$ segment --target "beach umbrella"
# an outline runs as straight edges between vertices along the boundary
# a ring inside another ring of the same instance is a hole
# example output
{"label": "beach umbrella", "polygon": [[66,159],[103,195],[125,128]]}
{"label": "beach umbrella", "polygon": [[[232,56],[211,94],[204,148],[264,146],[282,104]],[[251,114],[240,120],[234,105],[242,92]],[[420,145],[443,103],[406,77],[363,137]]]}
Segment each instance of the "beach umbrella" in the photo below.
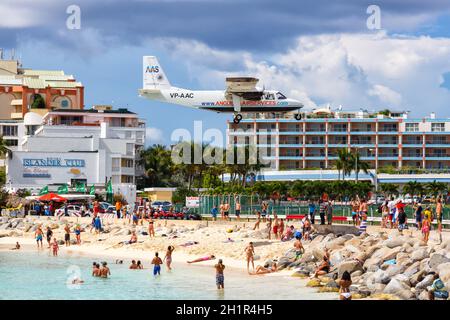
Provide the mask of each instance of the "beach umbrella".
{"label": "beach umbrella", "polygon": [[59,202],[66,201],[67,199],[54,193],[48,193],[38,198],[38,200],[43,201],[55,201]]}

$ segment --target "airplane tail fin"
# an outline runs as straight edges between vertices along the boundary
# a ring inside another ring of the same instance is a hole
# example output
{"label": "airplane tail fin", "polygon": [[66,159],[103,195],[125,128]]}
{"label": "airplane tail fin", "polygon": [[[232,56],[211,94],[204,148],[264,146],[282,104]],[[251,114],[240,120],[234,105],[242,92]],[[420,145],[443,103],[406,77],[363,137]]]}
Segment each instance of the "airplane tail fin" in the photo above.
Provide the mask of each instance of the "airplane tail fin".
{"label": "airplane tail fin", "polygon": [[167,89],[171,87],[171,85],[166,76],[161,66],[158,61],[158,59],[154,56],[143,56],[143,89],[149,89],[156,90]]}

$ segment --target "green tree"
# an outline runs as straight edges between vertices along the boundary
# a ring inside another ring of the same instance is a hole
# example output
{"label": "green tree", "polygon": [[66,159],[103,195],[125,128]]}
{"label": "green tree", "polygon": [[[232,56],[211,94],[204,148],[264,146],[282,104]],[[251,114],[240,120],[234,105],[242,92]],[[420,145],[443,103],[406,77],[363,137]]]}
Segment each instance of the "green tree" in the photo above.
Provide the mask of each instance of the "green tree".
{"label": "green tree", "polygon": [[171,185],[171,179],[173,172],[174,166],[171,159],[171,154],[169,150],[167,150],[165,146],[156,144],[144,150],[141,154],[141,163],[143,163],[145,172],[145,185],[155,187],[166,187]]}
{"label": "green tree", "polygon": [[426,185],[426,189],[429,193],[435,197],[436,197],[440,194],[445,191],[447,191],[447,184],[440,182],[436,182],[436,180],[433,180],[435,181],[429,183]]}
{"label": "green tree", "polygon": [[424,189],[422,184],[417,182],[418,181],[408,181],[403,187],[402,192],[404,195],[408,194],[412,196],[417,195],[422,195]]}
{"label": "green tree", "polygon": [[386,198],[387,198],[392,195],[398,195],[399,193],[398,188],[399,190],[399,186],[396,184],[388,183],[384,183],[386,184],[381,184],[380,189]]}
{"label": "green tree", "polygon": [[31,105],[31,108],[39,108],[43,109],[46,108],[45,102],[44,100],[40,94],[34,94],[33,97],[33,101]]}
{"label": "green tree", "polygon": [[356,153],[352,153],[349,160],[351,164],[351,170],[355,171],[356,181],[358,181],[359,172],[362,171],[367,174],[370,167],[368,163],[363,161],[361,161],[359,152],[354,152]]}

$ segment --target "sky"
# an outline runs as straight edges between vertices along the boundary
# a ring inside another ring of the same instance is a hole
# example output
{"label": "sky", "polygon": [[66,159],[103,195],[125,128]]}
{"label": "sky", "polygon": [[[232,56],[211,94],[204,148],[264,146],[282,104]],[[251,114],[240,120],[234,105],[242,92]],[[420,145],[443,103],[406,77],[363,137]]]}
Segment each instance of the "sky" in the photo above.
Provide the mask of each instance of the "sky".
{"label": "sky", "polygon": [[[227,120],[231,120],[233,116],[151,101],[138,97],[138,91],[142,86],[142,55],[156,55],[172,85],[192,89],[225,89],[225,77],[240,75],[257,77],[265,88],[279,90],[289,97],[300,100],[307,110],[329,104],[332,108],[379,110],[386,108],[411,111],[411,118],[422,118],[434,110],[439,118],[450,118],[450,0],[381,0],[376,2],[356,0],[339,1],[231,0],[98,0],[0,0],[0,46],[8,57],[13,48],[25,68],[63,70],[68,74],[73,74],[85,87],[85,103],[87,108],[95,104],[111,104],[116,107],[127,107],[147,120],[147,146],[156,143],[171,144],[171,133],[180,127],[193,132],[193,121],[203,121],[203,129],[217,128],[225,132]],[[367,12],[369,5],[377,5],[380,10],[379,28],[369,28],[367,23],[374,11]],[[67,28],[67,20],[73,23],[70,4],[80,7],[80,29]]]}

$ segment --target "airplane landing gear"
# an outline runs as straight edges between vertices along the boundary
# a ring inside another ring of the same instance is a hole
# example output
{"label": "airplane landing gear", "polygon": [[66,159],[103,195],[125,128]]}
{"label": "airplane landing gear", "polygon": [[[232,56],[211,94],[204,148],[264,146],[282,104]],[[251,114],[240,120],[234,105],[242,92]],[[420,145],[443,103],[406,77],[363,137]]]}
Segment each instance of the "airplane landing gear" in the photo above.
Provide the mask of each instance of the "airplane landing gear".
{"label": "airplane landing gear", "polygon": [[240,114],[236,114],[234,117],[233,121],[235,124],[239,124],[242,119],[242,115]]}
{"label": "airplane landing gear", "polygon": [[299,121],[300,119],[301,121],[302,117],[300,113],[298,113],[294,115],[294,118]]}

